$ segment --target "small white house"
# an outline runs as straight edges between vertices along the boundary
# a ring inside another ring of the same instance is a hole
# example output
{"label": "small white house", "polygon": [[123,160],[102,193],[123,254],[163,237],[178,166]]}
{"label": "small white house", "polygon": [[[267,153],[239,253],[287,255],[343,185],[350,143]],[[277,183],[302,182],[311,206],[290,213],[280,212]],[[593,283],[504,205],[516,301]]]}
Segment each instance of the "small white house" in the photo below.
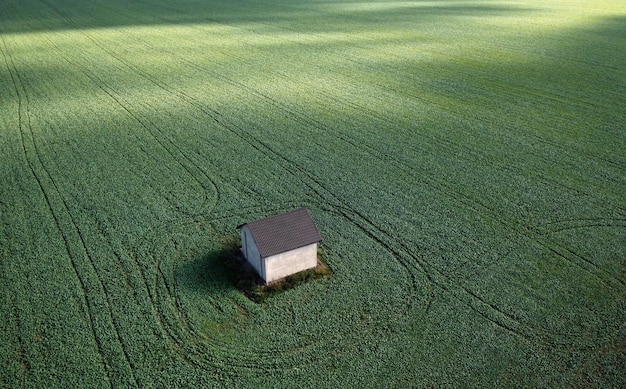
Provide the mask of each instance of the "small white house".
{"label": "small white house", "polygon": [[267,283],[281,279],[295,273],[317,267],[317,244],[321,241],[321,237],[307,209],[301,208],[292,211],[249,222],[238,227],[241,231],[242,251],[245,258],[256,270],[262,279]]}

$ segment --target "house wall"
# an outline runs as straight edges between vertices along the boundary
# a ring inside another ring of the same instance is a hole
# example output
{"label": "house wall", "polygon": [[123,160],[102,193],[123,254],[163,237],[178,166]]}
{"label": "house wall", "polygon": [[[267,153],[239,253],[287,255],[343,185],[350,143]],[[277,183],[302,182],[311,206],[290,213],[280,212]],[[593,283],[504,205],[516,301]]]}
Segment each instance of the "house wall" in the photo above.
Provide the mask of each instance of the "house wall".
{"label": "house wall", "polygon": [[249,227],[244,225],[241,229],[242,249],[243,254],[246,259],[255,269],[260,276],[265,280],[265,270],[262,265],[263,265],[256,243],[249,229]]}
{"label": "house wall", "polygon": [[280,279],[292,274],[308,269],[313,268],[317,266],[317,242],[310,245],[283,253],[268,257],[264,259],[265,265],[265,277],[263,277],[267,283]]}

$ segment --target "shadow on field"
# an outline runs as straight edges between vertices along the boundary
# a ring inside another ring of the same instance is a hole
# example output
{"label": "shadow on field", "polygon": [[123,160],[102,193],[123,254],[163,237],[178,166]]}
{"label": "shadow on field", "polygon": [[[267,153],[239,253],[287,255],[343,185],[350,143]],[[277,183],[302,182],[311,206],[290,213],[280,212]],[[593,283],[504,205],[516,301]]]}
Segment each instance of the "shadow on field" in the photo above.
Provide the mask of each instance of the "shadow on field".
{"label": "shadow on field", "polygon": [[240,256],[239,243],[235,237],[223,237],[220,242],[221,249],[214,249],[207,252],[200,251],[190,256],[182,263],[174,269],[176,282],[177,286],[183,290],[185,294],[189,293],[193,294],[204,295],[208,298],[214,298],[216,294],[221,294],[236,289],[235,275],[231,266],[227,265],[235,258]]}
{"label": "shadow on field", "polygon": [[[332,19],[354,22],[368,23],[387,20],[395,21],[418,17],[422,18],[422,22],[435,22],[443,17],[448,18],[456,16],[496,16],[519,12],[528,12],[532,9],[504,4],[475,4],[428,1],[392,3],[368,2],[345,2],[318,4],[314,3],[281,3],[265,2],[260,4],[244,2],[236,4],[229,0],[206,1],[201,2],[189,0],[176,2],[161,0],[143,1],[133,0],[126,2],[77,2],[73,0],[14,0],[2,5],[0,12],[0,31],[6,33],[21,33],[25,32],[104,28],[130,26],[144,26],[190,24],[209,24],[276,23],[297,26],[299,31],[306,33],[308,28],[313,32],[329,32],[335,29],[342,29],[342,23],[333,23]],[[303,17],[307,24],[302,26]]]}

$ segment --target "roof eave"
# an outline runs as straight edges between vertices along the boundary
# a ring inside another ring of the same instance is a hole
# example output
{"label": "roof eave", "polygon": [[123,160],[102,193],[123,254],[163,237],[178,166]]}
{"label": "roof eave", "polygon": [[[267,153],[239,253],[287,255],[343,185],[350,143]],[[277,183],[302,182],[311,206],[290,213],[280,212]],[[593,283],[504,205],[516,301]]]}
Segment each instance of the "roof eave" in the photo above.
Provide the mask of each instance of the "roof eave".
{"label": "roof eave", "polygon": [[261,258],[266,258],[282,254],[299,249],[305,247],[309,246],[313,244],[319,243],[322,239],[321,238],[318,240],[314,241],[310,243],[304,244],[300,246],[292,248],[291,249],[278,252],[269,254],[267,256],[265,253],[259,252]]}

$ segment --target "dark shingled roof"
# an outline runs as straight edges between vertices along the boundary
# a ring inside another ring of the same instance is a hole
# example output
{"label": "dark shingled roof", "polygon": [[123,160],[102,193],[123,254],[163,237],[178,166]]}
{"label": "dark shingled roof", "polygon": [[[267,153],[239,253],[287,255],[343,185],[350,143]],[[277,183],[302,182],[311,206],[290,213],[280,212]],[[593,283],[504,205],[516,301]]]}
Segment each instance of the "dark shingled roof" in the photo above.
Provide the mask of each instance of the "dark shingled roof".
{"label": "dark shingled roof", "polygon": [[259,250],[261,257],[267,257],[309,245],[321,241],[321,236],[306,208],[301,208],[292,211],[277,215],[272,216],[247,223],[238,227],[248,226]]}

